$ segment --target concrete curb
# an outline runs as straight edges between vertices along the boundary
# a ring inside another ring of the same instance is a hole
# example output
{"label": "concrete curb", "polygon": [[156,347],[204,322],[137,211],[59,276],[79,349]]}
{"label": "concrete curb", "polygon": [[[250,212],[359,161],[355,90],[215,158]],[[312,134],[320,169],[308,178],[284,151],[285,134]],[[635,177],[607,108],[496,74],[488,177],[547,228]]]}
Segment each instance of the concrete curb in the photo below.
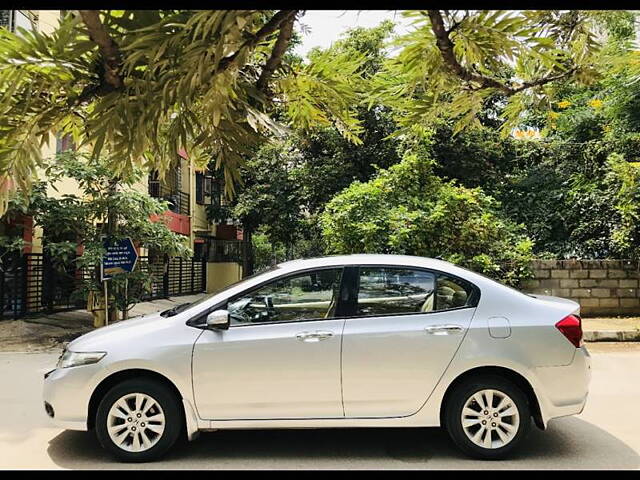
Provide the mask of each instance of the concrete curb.
{"label": "concrete curb", "polygon": [[594,331],[583,331],[583,337],[584,341],[591,342],[605,341],[612,342],[640,342],[640,330],[629,330],[625,331],[607,330],[598,330]]}

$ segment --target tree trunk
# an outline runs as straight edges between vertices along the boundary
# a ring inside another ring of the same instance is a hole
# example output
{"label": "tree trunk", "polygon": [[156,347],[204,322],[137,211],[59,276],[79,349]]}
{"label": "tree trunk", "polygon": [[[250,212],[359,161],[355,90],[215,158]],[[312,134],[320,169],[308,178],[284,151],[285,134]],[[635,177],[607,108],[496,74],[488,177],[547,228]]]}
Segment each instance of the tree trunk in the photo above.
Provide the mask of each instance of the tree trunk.
{"label": "tree trunk", "polygon": [[253,274],[254,268],[254,259],[252,241],[252,230],[245,228],[243,236],[243,278]]}
{"label": "tree trunk", "polygon": [[[117,215],[110,207],[107,212],[107,219],[105,227],[105,231],[107,239],[111,238],[111,236],[115,234],[117,226]],[[116,307],[116,303],[114,303],[109,305],[108,312],[109,317],[108,320],[109,324],[118,320],[118,311]],[[117,193],[118,179],[112,179],[109,184],[107,193],[107,197],[111,197]],[[114,298],[118,292],[112,291],[114,285],[109,285],[109,289],[108,296]],[[104,300],[107,302],[108,298]]]}

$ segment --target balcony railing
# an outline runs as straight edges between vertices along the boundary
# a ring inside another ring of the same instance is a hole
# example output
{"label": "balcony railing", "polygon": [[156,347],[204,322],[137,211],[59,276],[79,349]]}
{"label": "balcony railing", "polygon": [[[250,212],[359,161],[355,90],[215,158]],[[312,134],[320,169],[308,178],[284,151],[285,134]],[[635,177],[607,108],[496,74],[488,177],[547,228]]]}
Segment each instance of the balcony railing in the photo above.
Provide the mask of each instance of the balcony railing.
{"label": "balcony railing", "polygon": [[179,191],[174,191],[162,184],[162,182],[158,180],[149,180],[149,195],[152,197],[161,199],[167,201],[169,204],[169,210],[175,213],[186,215],[190,215],[190,195],[187,193]]}

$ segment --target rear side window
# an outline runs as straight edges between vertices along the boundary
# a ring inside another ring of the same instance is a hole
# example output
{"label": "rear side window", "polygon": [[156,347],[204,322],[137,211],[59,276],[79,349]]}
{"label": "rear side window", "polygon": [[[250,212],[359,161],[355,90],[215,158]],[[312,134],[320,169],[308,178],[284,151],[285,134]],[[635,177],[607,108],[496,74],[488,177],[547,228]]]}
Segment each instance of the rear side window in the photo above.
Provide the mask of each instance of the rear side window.
{"label": "rear side window", "polygon": [[434,311],[435,275],[429,272],[404,268],[378,267],[361,267],[359,275],[359,289],[357,299],[357,316],[370,316],[425,312]]}
{"label": "rear side window", "polygon": [[467,282],[461,279],[448,276],[444,274],[439,274],[438,277],[435,304],[435,310],[439,311],[459,308],[471,305],[473,300],[473,287]]}

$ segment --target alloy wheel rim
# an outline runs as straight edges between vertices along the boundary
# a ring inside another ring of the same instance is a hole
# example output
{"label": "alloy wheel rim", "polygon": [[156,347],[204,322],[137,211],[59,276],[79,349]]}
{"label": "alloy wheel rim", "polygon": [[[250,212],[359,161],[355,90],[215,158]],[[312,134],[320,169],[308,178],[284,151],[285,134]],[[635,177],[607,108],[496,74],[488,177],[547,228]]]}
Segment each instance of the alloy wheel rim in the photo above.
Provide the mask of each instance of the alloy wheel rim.
{"label": "alloy wheel rim", "polygon": [[503,447],[512,441],[517,434],[520,421],[518,408],[513,400],[503,392],[492,389],[484,389],[473,394],[468,398],[463,407],[461,417],[462,426],[466,436],[476,445],[488,449],[495,449]]}
{"label": "alloy wheel rim", "polygon": [[130,393],[121,397],[112,405],[107,417],[107,428],[109,436],[115,445],[126,451],[133,452],[140,452],[148,450],[158,443],[162,436],[165,429],[165,417],[161,405],[152,397],[143,393]]}

